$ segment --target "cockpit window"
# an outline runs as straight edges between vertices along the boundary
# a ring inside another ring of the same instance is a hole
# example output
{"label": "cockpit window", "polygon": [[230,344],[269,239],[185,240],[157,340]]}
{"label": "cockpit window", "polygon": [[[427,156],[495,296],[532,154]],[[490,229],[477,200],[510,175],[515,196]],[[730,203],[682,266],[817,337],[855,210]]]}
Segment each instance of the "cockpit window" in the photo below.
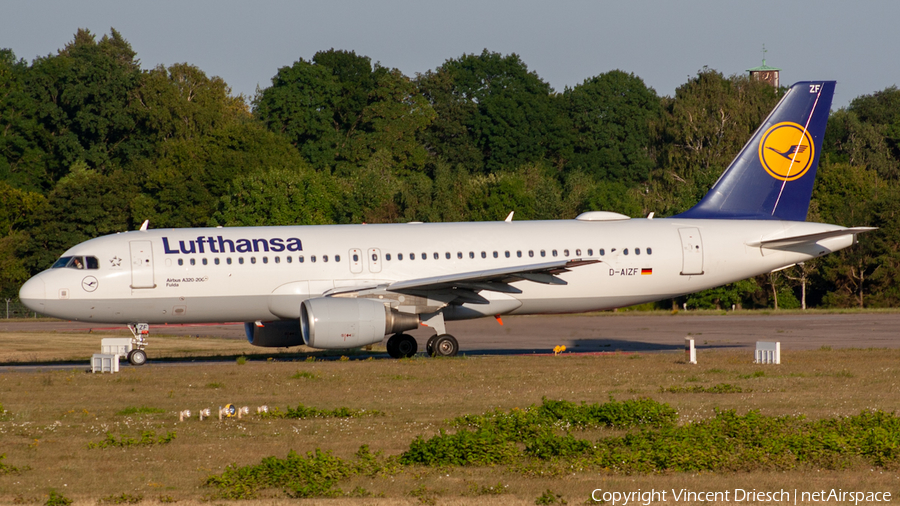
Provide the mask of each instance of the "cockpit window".
{"label": "cockpit window", "polygon": [[59,268],[86,269],[99,269],[99,263],[96,257],[89,256],[85,257],[81,256],[67,256],[59,258],[51,267],[52,269]]}
{"label": "cockpit window", "polygon": [[62,257],[56,261],[51,267],[51,269],[62,268],[66,267],[73,257]]}

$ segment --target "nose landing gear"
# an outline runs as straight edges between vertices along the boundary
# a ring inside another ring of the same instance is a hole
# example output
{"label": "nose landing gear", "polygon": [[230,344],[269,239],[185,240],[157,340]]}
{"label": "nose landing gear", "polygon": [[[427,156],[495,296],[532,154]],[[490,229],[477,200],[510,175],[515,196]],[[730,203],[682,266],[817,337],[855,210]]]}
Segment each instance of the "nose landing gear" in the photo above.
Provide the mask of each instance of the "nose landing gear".
{"label": "nose landing gear", "polygon": [[131,365],[136,366],[144,365],[147,361],[147,355],[144,349],[146,347],[149,335],[149,324],[145,323],[136,323],[127,325],[133,336],[132,341],[132,349],[127,355],[127,359]]}

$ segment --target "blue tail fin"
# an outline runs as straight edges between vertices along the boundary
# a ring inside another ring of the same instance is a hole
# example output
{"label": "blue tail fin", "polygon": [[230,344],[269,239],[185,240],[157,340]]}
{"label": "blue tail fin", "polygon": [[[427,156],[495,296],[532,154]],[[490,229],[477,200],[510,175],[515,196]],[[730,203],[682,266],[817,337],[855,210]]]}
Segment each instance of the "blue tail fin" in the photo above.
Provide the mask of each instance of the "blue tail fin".
{"label": "blue tail fin", "polygon": [[772,219],[805,222],[835,86],[835,81],[814,82],[801,82],[794,84],[704,198],[689,210],[676,216],[680,218],[715,219]]}

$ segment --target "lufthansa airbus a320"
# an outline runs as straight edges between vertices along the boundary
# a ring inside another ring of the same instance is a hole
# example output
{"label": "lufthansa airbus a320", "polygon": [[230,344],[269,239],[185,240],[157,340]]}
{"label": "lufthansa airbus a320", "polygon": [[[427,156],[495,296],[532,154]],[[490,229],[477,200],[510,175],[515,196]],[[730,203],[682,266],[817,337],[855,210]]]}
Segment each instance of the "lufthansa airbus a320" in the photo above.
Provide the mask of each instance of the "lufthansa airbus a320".
{"label": "lufthansa airbus a320", "polygon": [[425,325],[436,330],[425,346],[429,355],[454,356],[459,344],[446,330],[447,321],[513,314],[560,313],[609,309],[675,297],[781,269],[853,245],[858,234],[871,229],[805,222],[835,85],[832,80],[794,84],[700,203],[682,214],[666,218],[633,219],[613,212],[587,212],[572,220],[178,229],[141,229],[93,239],[69,248],[53,266],[29,279],[20,290],[20,299],[33,311],[63,319],[128,324],[135,332],[135,348],[128,357],[134,365],[146,361],[144,333],[150,324],[243,321],[250,344],[266,347],[307,346],[324,349],[343,349],[379,343],[388,335],[387,350],[393,358],[415,355],[418,342],[404,332]]}

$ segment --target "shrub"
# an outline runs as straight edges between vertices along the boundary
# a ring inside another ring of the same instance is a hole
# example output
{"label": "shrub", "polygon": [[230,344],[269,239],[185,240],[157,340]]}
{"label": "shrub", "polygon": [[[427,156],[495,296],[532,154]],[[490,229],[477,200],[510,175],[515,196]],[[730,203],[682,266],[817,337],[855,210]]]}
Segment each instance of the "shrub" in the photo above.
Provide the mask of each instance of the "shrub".
{"label": "shrub", "polygon": [[[741,387],[726,383],[722,383],[709,387],[696,386],[686,387],[678,386],[660,387],[659,392],[662,393],[712,393],[716,394],[739,393],[745,392]],[[752,392],[749,388],[746,392]]]}
{"label": "shrub", "polygon": [[339,480],[355,475],[373,475],[385,469],[390,469],[392,459],[381,459],[380,454],[372,454],[366,445],[357,452],[355,461],[344,460],[317,449],[302,456],[291,450],[283,460],[273,456],[262,459],[261,464],[239,467],[230,464],[222,474],[208,477],[204,485],[219,489],[219,496],[228,499],[247,499],[253,497],[258,491],[269,488],[282,488],[287,495],[297,498],[322,497],[334,497],[344,494],[336,485]]}
{"label": "shrub", "polygon": [[6,454],[0,454],[0,476],[11,474],[19,474],[23,471],[31,469],[27,466],[23,468],[4,463],[3,460],[6,458]]}
{"label": "shrub", "polygon": [[648,426],[659,427],[672,425],[677,422],[677,411],[669,405],[646,398],[622,401],[611,401],[601,404],[577,404],[567,401],[555,401],[544,398],[541,405],[522,409],[514,408],[507,413],[498,410],[481,415],[468,415],[451,420],[451,424],[458,426],[468,426],[476,428],[489,428],[508,435],[512,440],[521,441],[540,432],[542,428],[553,426],[585,428],[600,427],[625,428],[640,426]]}
{"label": "shrub", "polygon": [[442,466],[491,465],[508,463],[520,455],[519,449],[514,443],[487,430],[481,429],[474,432],[462,429],[455,434],[448,434],[442,431],[437,435],[427,440],[419,436],[412,442],[409,449],[400,456],[400,463],[405,465],[416,464],[432,466]]}
{"label": "shrub", "polygon": [[48,500],[45,502],[45,506],[67,506],[72,504],[73,500],[66,497],[61,494],[57,493],[55,490],[51,490],[49,494]]}
{"label": "shrub", "polygon": [[366,416],[382,416],[384,413],[377,410],[371,410],[353,409],[345,407],[340,407],[333,410],[322,410],[315,408],[305,406],[301,403],[295,408],[288,407],[283,411],[276,407],[268,413],[260,414],[264,417],[297,419],[320,418],[358,418]]}
{"label": "shrub", "polygon": [[117,439],[110,433],[107,433],[105,439],[98,442],[93,442],[88,444],[88,448],[130,447],[133,446],[148,446],[168,444],[176,438],[176,432],[167,432],[166,435],[157,437],[154,431],[143,431],[140,438],[121,436]]}

